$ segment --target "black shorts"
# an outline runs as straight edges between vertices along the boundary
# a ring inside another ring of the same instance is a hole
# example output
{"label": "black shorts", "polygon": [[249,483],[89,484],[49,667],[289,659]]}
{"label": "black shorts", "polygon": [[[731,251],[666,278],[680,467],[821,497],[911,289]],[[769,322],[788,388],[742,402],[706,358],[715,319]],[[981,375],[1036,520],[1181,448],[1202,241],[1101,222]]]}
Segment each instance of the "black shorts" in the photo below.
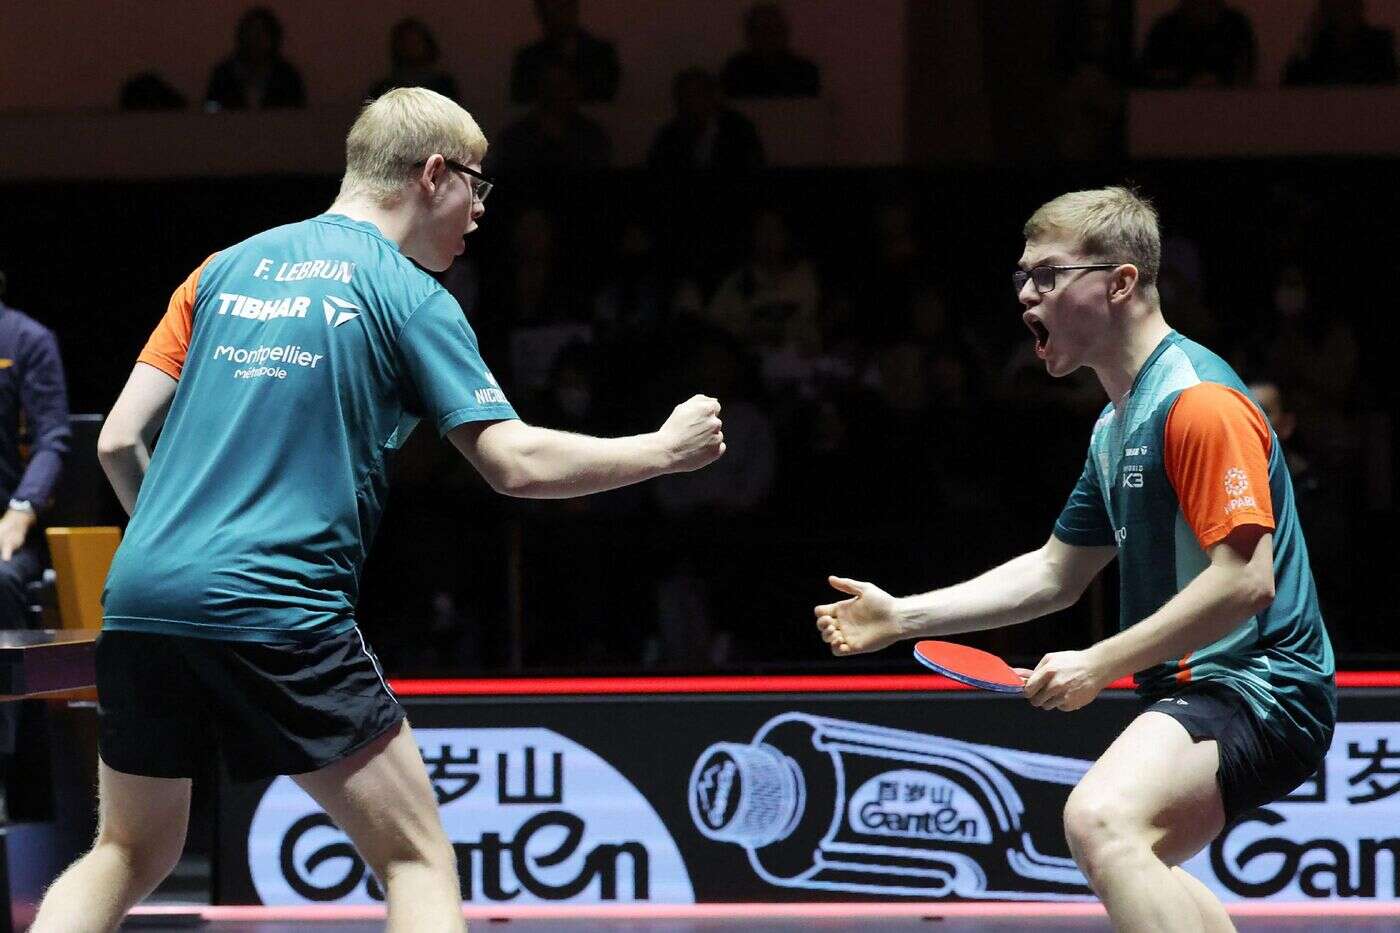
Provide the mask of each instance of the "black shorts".
{"label": "black shorts", "polygon": [[1216,740],[1219,750],[1217,781],[1220,788],[1227,822],[1244,813],[1285,796],[1310,777],[1322,763],[1326,750],[1314,758],[1305,758],[1280,737],[1266,729],[1243,696],[1229,687],[1219,684],[1202,683],[1185,687],[1169,696],[1146,703],[1143,710],[1164,713],[1180,722],[1194,741]]}
{"label": "black shorts", "polygon": [[96,646],[100,757],[110,767],[123,773],[163,778],[192,777],[202,772],[219,750],[233,779],[246,780],[313,771],[344,758],[384,733],[404,718],[404,711],[385,682],[377,659],[356,629],[310,643],[241,642],[121,631],[103,631]]}

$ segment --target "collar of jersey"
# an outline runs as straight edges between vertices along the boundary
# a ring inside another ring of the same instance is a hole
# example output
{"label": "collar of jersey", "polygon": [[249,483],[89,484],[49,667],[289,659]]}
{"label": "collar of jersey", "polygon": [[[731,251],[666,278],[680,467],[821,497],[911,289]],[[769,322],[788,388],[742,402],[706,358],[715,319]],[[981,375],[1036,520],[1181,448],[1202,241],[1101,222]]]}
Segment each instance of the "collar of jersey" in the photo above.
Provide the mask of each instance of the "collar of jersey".
{"label": "collar of jersey", "polygon": [[341,214],[326,213],[318,216],[315,220],[367,233],[386,242],[398,252],[398,248],[374,223],[353,219]]}
{"label": "collar of jersey", "polygon": [[1181,335],[1172,329],[1159,343],[1140,368],[1128,393],[1127,398],[1131,398],[1136,391],[1145,374],[1168,348],[1181,340]]}

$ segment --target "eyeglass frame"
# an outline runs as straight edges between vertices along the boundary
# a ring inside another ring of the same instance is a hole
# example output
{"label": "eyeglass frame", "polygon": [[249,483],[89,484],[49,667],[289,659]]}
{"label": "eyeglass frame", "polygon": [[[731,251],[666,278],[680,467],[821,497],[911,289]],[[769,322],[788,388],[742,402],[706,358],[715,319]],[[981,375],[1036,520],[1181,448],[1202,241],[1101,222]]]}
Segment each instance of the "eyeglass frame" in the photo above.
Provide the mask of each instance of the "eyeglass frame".
{"label": "eyeglass frame", "polygon": [[[470,185],[474,199],[483,203],[496,183],[484,174],[470,167],[455,160],[444,158],[444,164],[450,169],[461,172],[475,180]],[[413,163],[413,167],[418,168],[425,166],[428,160],[424,159]]]}
{"label": "eyeglass frame", "polygon": [[1125,263],[1119,262],[1113,263],[1100,263],[1065,265],[1044,264],[1033,267],[1028,270],[1016,269],[1012,275],[1013,285],[1015,293],[1019,296],[1027,281],[1034,281],[1034,276],[1037,271],[1043,269],[1050,269],[1054,274],[1050,288],[1042,289],[1038,283],[1034,283],[1038,294],[1047,294],[1054,291],[1058,286],[1058,273],[1063,271],[1086,270],[1103,270],[1116,268]]}

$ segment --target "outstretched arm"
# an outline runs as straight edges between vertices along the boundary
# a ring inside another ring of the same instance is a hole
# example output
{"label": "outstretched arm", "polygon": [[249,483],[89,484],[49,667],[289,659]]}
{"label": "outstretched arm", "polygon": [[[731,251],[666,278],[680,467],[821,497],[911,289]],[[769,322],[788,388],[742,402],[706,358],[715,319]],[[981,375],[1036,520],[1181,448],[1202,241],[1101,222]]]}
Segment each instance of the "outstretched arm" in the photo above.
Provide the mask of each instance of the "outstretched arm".
{"label": "outstretched arm", "polygon": [[700,394],[677,406],[658,432],[619,438],[601,438],[547,429],[516,421],[468,422],[449,431],[447,436],[497,492],[523,498],[569,498],[615,489],[669,473],[693,471],[709,464],[725,453],[719,401]]}
{"label": "outstretched arm", "polygon": [[879,650],[900,639],[942,636],[1014,625],[1073,605],[1096,574],[1117,554],[1114,547],[1083,547],[1070,545],[1053,536],[1039,549],[1017,557],[969,581],[920,595],[896,599],[872,584],[830,576],[831,585],[853,598],[815,607],[818,630],[835,655],[842,656]]}

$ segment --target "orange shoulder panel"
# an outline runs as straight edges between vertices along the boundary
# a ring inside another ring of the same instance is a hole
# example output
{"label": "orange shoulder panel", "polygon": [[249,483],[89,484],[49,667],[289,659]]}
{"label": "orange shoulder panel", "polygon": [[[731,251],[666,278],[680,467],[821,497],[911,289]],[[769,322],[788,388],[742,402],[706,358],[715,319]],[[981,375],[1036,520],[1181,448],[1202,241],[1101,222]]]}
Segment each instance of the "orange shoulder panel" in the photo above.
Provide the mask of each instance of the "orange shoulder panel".
{"label": "orange shoulder panel", "polygon": [[153,366],[178,381],[185,362],[192,333],[194,308],[197,288],[201,274],[214,255],[211,255],[193,271],[172,295],[167,310],[138,357],[138,361]]}
{"label": "orange shoulder panel", "polygon": [[1204,550],[1224,540],[1236,527],[1253,524],[1272,530],[1275,525],[1269,486],[1268,465],[1272,441],[1270,429],[1261,411],[1243,394],[1219,383],[1202,383],[1181,391],[1168,415],[1164,431],[1163,450],[1166,473],[1175,490],[1183,514]]}

